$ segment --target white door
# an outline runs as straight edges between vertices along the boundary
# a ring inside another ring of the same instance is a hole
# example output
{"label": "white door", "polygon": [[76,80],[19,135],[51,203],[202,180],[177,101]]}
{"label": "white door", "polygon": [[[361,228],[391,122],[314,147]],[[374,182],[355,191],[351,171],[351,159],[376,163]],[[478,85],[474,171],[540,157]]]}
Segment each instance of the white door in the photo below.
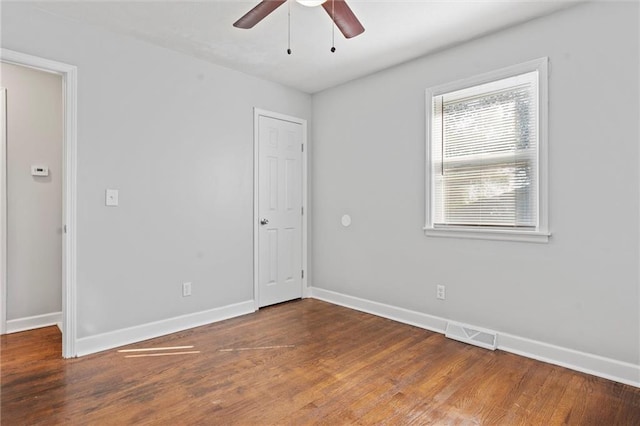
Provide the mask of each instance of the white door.
{"label": "white door", "polygon": [[260,307],[274,304],[302,297],[302,171],[303,127],[300,123],[259,115],[257,123],[258,174],[257,217],[258,224],[257,299]]}

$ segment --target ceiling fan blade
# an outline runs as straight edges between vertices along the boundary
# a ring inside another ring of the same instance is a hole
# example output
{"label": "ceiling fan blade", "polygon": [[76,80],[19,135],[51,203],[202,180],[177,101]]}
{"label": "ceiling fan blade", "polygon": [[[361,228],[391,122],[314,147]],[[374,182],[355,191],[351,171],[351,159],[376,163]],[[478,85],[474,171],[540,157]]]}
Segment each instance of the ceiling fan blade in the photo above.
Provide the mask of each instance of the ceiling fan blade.
{"label": "ceiling fan blade", "polygon": [[353,12],[344,0],[329,0],[322,4],[322,5],[336,25],[347,39],[354,37],[366,31]]}
{"label": "ceiling fan blade", "polygon": [[251,28],[288,0],[264,0],[262,1],[233,24],[234,27],[245,29]]}

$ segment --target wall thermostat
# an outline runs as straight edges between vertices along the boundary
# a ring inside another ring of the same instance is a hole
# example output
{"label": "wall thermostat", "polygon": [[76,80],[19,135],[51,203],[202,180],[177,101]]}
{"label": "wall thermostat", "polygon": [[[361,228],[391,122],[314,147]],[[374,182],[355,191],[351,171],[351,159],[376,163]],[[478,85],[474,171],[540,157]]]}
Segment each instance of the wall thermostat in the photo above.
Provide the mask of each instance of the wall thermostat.
{"label": "wall thermostat", "polygon": [[32,165],[31,168],[31,175],[34,176],[48,176],[49,174],[49,168],[46,166],[38,166]]}

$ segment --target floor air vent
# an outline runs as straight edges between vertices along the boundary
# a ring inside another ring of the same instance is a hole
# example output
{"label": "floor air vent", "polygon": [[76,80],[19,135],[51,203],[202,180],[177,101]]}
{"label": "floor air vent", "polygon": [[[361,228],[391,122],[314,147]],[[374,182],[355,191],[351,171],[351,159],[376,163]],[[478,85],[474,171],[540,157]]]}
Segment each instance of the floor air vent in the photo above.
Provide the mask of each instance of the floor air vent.
{"label": "floor air vent", "polygon": [[448,322],[446,327],[445,336],[449,338],[491,350],[495,350],[497,346],[497,333],[493,331],[479,328],[455,322]]}

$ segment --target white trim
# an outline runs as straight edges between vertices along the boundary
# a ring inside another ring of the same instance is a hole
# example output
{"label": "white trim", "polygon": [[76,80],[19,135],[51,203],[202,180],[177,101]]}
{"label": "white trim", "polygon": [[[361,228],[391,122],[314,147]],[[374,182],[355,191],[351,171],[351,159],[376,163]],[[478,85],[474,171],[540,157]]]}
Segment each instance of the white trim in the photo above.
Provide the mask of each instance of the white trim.
{"label": "white trim", "polygon": [[[494,82],[494,81],[511,77],[515,75],[522,74],[533,71],[539,71],[541,68],[546,70],[548,63],[548,57],[543,57],[491,71],[485,73],[430,87],[427,91],[434,96],[471,87]],[[540,74],[540,79],[546,80],[547,75],[546,71],[544,75]]]}
{"label": "white trim", "polygon": [[543,243],[547,243],[550,237],[549,233],[534,232],[511,230],[502,230],[463,228],[453,228],[449,227],[445,228],[425,227],[424,230],[426,236],[453,238],[481,239],[486,240],[510,241]]}
{"label": "white trim", "polygon": [[309,275],[308,264],[308,218],[310,209],[308,203],[309,191],[308,184],[308,150],[309,152],[308,126],[306,120],[301,120],[302,124],[303,143],[302,162],[302,180],[301,184],[302,190],[302,206],[303,210],[302,221],[302,268],[304,272],[304,275],[301,281],[302,289],[302,297],[306,299],[308,292],[308,279]]}
{"label": "white trim", "polygon": [[439,333],[444,334],[446,328],[447,320],[442,318],[385,304],[364,299],[314,287],[310,287],[310,297],[313,298],[360,311],[368,313]]}
{"label": "white trim", "polygon": [[78,356],[82,356],[154,338],[209,324],[255,312],[253,300],[247,301],[203,311],[149,323],[78,339],[76,346]]}
{"label": "white trim", "polygon": [[[497,349],[589,374],[640,388],[640,365],[633,364],[546,343],[497,331]],[[434,316],[339,293],[314,287],[310,287],[310,297],[393,320],[443,334],[449,319]]]}
{"label": "white trim", "polygon": [[[63,166],[63,229],[67,238],[63,238],[62,317],[63,332],[62,343],[62,357],[67,358],[76,357],[76,336],[77,332],[76,317],[77,304],[76,299],[77,288],[76,275],[77,244],[76,237],[77,183],[77,67],[71,65],[2,48],[0,48],[0,61],[28,67],[43,71],[61,75],[63,82],[64,119]],[[6,304],[6,292],[1,295],[1,304]],[[6,305],[1,311],[6,312]]]}
{"label": "white trim", "polygon": [[[431,87],[425,90],[425,110],[426,114],[425,127],[425,223],[424,230],[426,236],[433,236],[527,242],[546,243],[551,235],[549,225],[548,157],[548,96],[549,60],[547,56],[537,59],[492,71],[479,75]],[[534,232],[514,230],[496,230],[486,227],[457,229],[453,227],[435,227],[433,217],[433,190],[431,152],[431,131],[432,101],[433,97],[443,94],[489,83],[526,73],[536,70],[539,74],[538,85],[538,226]]]}
{"label": "white trim", "polygon": [[640,387],[640,366],[604,357],[546,343],[504,333],[499,333],[498,340],[498,349],[526,357],[589,374],[636,387]]}
{"label": "white trim", "polygon": [[7,308],[6,302],[7,288],[7,193],[7,162],[6,158],[7,136],[6,88],[0,88],[0,126],[2,129],[0,137],[0,334],[5,334],[7,331],[6,312]]}
{"label": "white trim", "polygon": [[294,123],[302,125],[302,142],[303,146],[302,157],[302,180],[301,184],[302,192],[302,206],[304,214],[302,216],[302,241],[301,256],[302,269],[305,273],[301,281],[302,298],[307,297],[308,291],[307,287],[308,273],[308,249],[307,245],[308,237],[308,145],[308,130],[307,121],[303,119],[258,108],[254,108],[254,198],[253,202],[254,206],[253,250],[254,258],[254,299],[255,309],[259,310],[259,281],[258,277],[259,259],[258,234],[259,230],[259,204],[258,200],[259,194],[259,173],[258,169],[259,159],[259,148],[258,144],[259,136],[259,117],[262,116]]}
{"label": "white trim", "polygon": [[26,331],[49,326],[56,325],[62,321],[62,312],[55,312],[52,313],[16,319],[7,321],[6,326],[6,334]]}

